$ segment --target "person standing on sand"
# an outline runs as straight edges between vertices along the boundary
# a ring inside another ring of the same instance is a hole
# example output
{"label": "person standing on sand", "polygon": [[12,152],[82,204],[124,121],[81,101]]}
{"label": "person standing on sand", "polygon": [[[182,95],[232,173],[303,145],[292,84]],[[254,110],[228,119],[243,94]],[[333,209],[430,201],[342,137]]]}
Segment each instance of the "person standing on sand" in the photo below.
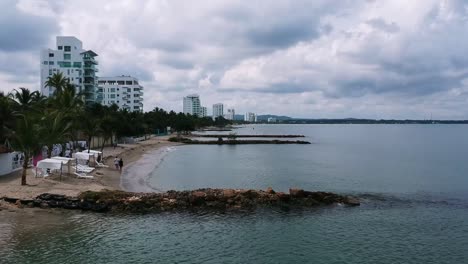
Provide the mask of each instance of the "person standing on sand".
{"label": "person standing on sand", "polygon": [[119,167],[120,171],[121,172],[122,172],[123,164],[123,160],[121,157],[120,160],[118,162]]}
{"label": "person standing on sand", "polygon": [[116,169],[119,170],[119,160],[117,156],[114,158],[114,164]]}

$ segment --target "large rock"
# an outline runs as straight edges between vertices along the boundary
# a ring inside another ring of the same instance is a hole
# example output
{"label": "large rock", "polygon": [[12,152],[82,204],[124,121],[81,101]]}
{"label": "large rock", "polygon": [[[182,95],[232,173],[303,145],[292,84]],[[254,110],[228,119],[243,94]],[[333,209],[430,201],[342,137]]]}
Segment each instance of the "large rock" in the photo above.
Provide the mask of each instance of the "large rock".
{"label": "large rock", "polygon": [[344,198],[344,202],[346,205],[353,206],[358,206],[360,205],[360,201],[356,198],[351,196],[347,196]]}
{"label": "large rock", "polygon": [[305,195],[304,190],[300,189],[289,189],[289,193],[291,197],[296,198],[301,198],[305,197]]}
{"label": "large rock", "polygon": [[236,194],[235,190],[231,189],[224,189],[222,192],[224,197],[229,198],[235,197],[236,195]]}

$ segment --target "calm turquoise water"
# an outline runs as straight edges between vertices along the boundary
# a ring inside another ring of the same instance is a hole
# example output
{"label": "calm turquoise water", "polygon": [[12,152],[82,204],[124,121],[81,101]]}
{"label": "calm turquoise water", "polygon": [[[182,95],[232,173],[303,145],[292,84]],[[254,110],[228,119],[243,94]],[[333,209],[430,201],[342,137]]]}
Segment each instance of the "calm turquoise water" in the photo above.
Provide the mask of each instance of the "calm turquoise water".
{"label": "calm turquoise water", "polygon": [[290,186],[313,190],[326,190],[353,194],[361,197],[363,204],[359,208],[336,207],[289,211],[259,210],[251,212],[218,214],[201,212],[168,214],[134,215],[118,215],[68,212],[50,213],[43,211],[20,214],[0,211],[0,263],[468,263],[468,126],[430,125],[422,126],[400,125],[299,125],[295,126],[267,125],[239,129],[236,133],[274,133],[305,134],[313,145],[263,146],[183,146],[167,154],[149,180],[150,185],[161,190],[206,187],[263,188],[270,186],[278,190],[287,190]]}

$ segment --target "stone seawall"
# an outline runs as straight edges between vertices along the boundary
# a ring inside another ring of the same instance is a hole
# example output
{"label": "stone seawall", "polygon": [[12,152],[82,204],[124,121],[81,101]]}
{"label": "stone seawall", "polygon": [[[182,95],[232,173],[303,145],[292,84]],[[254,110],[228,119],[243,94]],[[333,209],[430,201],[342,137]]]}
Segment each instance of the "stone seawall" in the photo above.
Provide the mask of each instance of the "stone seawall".
{"label": "stone seawall", "polygon": [[344,196],[327,192],[315,192],[305,191],[301,189],[290,189],[288,193],[276,192],[270,188],[266,191],[258,190],[210,189],[200,189],[192,191],[170,191],[163,193],[133,193],[121,191],[112,191],[106,190],[98,192],[87,191],[82,193],[77,197],[71,197],[55,194],[42,194],[31,200],[22,200],[4,197],[4,201],[17,204],[19,206],[49,208],[60,208],[67,209],[86,210],[98,212],[105,212],[109,211],[118,212],[132,212],[136,213],[153,212],[174,211],[198,209],[218,210],[222,211],[227,210],[246,209],[250,209],[258,207],[275,207],[284,208],[325,206],[335,204],[342,204],[350,206],[356,206],[360,205],[359,199],[349,196]]}

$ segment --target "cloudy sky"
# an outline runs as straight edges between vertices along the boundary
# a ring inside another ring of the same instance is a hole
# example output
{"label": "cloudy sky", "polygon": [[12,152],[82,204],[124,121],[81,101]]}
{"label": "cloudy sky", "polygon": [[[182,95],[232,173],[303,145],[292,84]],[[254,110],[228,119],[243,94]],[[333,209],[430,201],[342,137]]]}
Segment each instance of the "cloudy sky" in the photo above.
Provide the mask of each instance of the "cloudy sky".
{"label": "cloudy sky", "polygon": [[365,118],[429,118],[432,113],[434,119],[468,119],[468,0],[338,0],[242,1],[238,0],[156,1],[142,1],[121,0],[23,1],[1,0],[0,8],[0,90],[9,91],[18,87],[39,88],[39,50],[54,45],[56,35],[72,35],[82,40],[85,49],[91,49],[99,54],[100,76],[133,75],[140,79],[145,88],[145,112],[157,106],[169,110],[182,111],[182,96],[192,93],[200,93],[203,106],[208,106],[210,114],[212,104],[220,102],[242,114],[247,111],[312,118],[358,117]]}

